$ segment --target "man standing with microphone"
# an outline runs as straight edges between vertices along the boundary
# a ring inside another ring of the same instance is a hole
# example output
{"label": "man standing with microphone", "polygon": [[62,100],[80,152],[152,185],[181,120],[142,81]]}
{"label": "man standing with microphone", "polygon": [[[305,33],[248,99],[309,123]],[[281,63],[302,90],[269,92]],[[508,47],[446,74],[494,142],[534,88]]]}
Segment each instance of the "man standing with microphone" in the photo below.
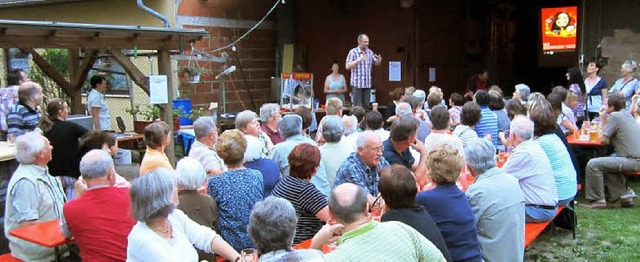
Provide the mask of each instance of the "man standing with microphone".
{"label": "man standing with microphone", "polygon": [[381,64],[382,60],[382,56],[379,54],[375,55],[373,51],[368,48],[369,44],[369,40],[368,36],[364,34],[360,34],[357,38],[358,46],[350,50],[346,59],[346,69],[351,71],[350,84],[352,88],[352,97],[354,106],[363,106],[368,112],[370,99],[372,72],[372,65],[375,64],[377,66]]}

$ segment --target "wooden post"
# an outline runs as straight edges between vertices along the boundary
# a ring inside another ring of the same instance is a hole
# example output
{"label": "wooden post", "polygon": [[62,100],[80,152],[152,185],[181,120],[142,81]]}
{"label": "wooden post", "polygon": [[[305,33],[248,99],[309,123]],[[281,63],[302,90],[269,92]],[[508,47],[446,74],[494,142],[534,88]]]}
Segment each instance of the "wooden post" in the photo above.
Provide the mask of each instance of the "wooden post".
{"label": "wooden post", "polygon": [[[172,105],[173,95],[173,74],[171,64],[170,50],[165,49],[158,50],[159,57],[158,61],[159,75],[167,75],[167,81],[168,103],[164,107],[162,114],[162,120],[166,122],[170,127],[173,127],[173,118],[172,113],[173,109]],[[175,148],[174,139],[170,139],[172,140],[165,150],[166,155],[174,167],[175,165]],[[173,136],[179,130],[173,130]]]}

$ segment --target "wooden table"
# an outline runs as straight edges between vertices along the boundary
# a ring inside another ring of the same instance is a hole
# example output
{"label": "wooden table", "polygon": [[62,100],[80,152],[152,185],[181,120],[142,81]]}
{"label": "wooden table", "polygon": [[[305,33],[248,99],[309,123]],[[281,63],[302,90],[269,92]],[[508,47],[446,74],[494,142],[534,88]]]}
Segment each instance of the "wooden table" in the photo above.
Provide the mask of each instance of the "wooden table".
{"label": "wooden table", "polygon": [[13,236],[44,247],[50,248],[54,248],[54,250],[56,261],[58,261],[59,257],[58,247],[69,243],[73,241],[73,238],[65,238],[60,227],[60,219],[56,219],[51,221],[41,222],[33,225],[21,227],[10,231],[9,234]]}
{"label": "wooden table", "polygon": [[600,136],[598,136],[598,138],[594,140],[582,141],[580,140],[578,135],[574,134],[575,135],[571,135],[567,136],[567,141],[569,145],[576,146],[596,147],[600,147],[605,146],[602,142]]}
{"label": "wooden table", "polygon": [[[4,142],[0,142],[0,209],[0,217],[4,217],[6,196],[7,192],[7,187],[10,179],[19,164],[15,159],[16,155],[16,146],[3,141]],[[10,251],[8,247],[9,243],[6,237],[3,234],[0,238],[0,253],[7,253]]]}
{"label": "wooden table", "polygon": [[[293,246],[293,248],[297,250],[302,249],[310,249],[310,244],[311,246],[312,239],[308,239],[304,241],[297,244],[298,245]],[[321,251],[325,254],[329,253],[334,250],[326,245],[323,245]]]}
{"label": "wooden table", "polygon": [[144,135],[133,132],[122,133],[116,133],[115,135],[118,142],[118,147],[123,149],[136,150],[140,149],[139,145],[138,147],[138,142],[144,139]]}

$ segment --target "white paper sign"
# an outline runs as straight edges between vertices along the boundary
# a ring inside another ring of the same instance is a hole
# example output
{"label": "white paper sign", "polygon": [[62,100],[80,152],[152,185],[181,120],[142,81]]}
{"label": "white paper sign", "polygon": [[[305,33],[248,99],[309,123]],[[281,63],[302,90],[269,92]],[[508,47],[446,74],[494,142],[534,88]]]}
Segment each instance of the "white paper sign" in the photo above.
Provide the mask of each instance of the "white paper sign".
{"label": "white paper sign", "polygon": [[429,82],[436,82],[436,68],[429,68]]}
{"label": "white paper sign", "polygon": [[401,62],[399,61],[389,61],[389,81],[401,81]]}
{"label": "white paper sign", "polygon": [[149,92],[150,90],[149,103],[152,104],[164,104],[168,103],[168,95],[167,91],[168,87],[167,84],[167,75],[149,75]]}

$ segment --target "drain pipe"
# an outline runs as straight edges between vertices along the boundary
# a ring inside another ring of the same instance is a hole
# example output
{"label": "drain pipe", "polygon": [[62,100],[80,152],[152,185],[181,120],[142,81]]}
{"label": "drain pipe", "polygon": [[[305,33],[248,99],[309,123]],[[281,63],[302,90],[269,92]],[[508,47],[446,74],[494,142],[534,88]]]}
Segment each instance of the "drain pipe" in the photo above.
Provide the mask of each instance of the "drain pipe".
{"label": "drain pipe", "polygon": [[165,16],[150,8],[144,5],[143,0],[137,0],[137,3],[138,7],[154,16],[163,21],[165,29],[170,27],[169,21]]}

